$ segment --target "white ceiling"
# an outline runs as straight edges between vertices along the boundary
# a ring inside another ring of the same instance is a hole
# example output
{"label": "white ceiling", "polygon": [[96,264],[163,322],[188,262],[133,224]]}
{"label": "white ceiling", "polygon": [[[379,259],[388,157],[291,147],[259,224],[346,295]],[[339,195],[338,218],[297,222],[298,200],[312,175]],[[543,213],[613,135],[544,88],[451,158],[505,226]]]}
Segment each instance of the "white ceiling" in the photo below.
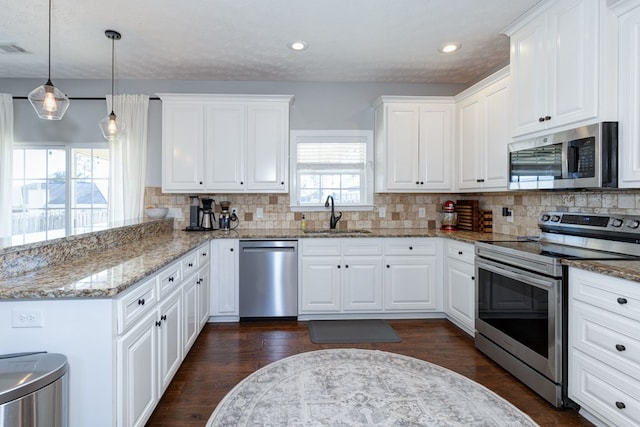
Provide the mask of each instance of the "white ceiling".
{"label": "white ceiling", "polygon": [[[113,29],[122,33],[122,39],[115,42],[116,62],[116,79],[139,79],[269,81],[443,83],[471,84],[509,62],[508,38],[499,32],[539,0],[108,0],[53,0],[52,31],[52,80],[67,78],[88,79],[108,79],[111,75],[111,41],[105,37],[104,30]],[[47,78],[48,0],[0,0],[0,43],[15,43],[29,53],[0,53],[0,78]],[[448,56],[438,52],[438,47],[449,40],[462,43],[461,51]],[[310,48],[301,52],[292,52],[286,45],[297,38],[306,41]]]}

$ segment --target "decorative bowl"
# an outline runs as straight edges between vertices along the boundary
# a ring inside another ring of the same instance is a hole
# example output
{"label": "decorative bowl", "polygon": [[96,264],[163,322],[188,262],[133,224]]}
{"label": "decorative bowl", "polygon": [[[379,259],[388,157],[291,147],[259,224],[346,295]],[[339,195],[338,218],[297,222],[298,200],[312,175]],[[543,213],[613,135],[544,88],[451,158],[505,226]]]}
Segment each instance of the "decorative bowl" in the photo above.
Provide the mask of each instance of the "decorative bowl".
{"label": "decorative bowl", "polygon": [[153,218],[164,218],[168,213],[168,208],[146,208],[145,211],[148,217]]}

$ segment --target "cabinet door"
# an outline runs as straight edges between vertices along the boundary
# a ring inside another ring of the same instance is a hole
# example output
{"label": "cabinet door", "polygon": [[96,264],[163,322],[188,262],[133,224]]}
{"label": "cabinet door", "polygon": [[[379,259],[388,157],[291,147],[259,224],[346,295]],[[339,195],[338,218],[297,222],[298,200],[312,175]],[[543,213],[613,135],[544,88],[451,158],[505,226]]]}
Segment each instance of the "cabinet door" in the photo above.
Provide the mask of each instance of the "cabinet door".
{"label": "cabinet door", "polygon": [[600,46],[600,27],[598,17],[599,2],[591,0],[574,0],[558,2],[549,10],[548,23],[549,48],[548,55],[549,60],[547,70],[549,74],[548,81],[547,111],[544,115],[552,117],[546,123],[554,127],[596,117],[598,112],[597,107],[598,81],[597,77]]}
{"label": "cabinet door", "polygon": [[415,256],[405,257],[387,256],[384,261],[385,265],[384,280],[384,308],[390,310],[438,310],[437,293],[437,268],[436,257]]}
{"label": "cabinet door", "polygon": [[302,280],[300,308],[300,313],[311,312],[315,313],[322,312],[333,312],[340,311],[341,307],[341,300],[340,296],[341,284],[341,272],[342,270],[340,257],[303,257],[301,264],[301,276]]}
{"label": "cabinet door", "polygon": [[198,286],[198,275],[195,274],[185,279],[182,291],[183,309],[183,354],[186,355],[196,339],[200,328],[198,310],[199,303],[198,298],[199,287]]}
{"label": "cabinet door", "polygon": [[509,78],[506,77],[491,85],[482,92],[484,100],[483,131],[482,135],[484,142],[482,152],[482,177],[484,181],[481,188],[507,188],[508,182],[508,144],[510,140],[510,120],[511,116],[509,105]]}
{"label": "cabinet door", "polygon": [[385,107],[386,121],[387,127],[385,131],[386,139],[386,175],[385,179],[387,190],[419,190],[419,126],[420,114],[419,107],[415,104],[392,104]]}
{"label": "cabinet door", "polygon": [[458,106],[458,136],[459,140],[458,163],[458,188],[462,189],[475,188],[481,187],[483,178],[481,170],[482,148],[482,102],[480,96],[476,95],[468,98],[460,102]]}
{"label": "cabinet door", "polygon": [[181,290],[177,290],[176,292],[165,299],[161,304],[158,310],[158,315],[157,322],[159,333],[158,344],[159,382],[159,390],[158,395],[162,395],[164,391],[177,371],[182,361],[182,350],[183,346],[182,337],[182,295]]}
{"label": "cabinet door", "polygon": [[382,310],[382,260],[380,256],[375,257],[355,256],[343,258],[342,284],[343,290],[343,302],[342,307],[344,311],[375,310]]}
{"label": "cabinet door", "polygon": [[419,135],[420,181],[419,188],[426,190],[451,190],[451,164],[452,130],[453,104],[447,105],[435,105],[420,106]]}
{"label": "cabinet door", "polygon": [[243,105],[233,104],[208,104],[206,108],[206,126],[205,134],[206,146],[204,151],[206,159],[206,190],[243,190],[245,186],[245,179],[244,160],[246,145],[246,109]]}
{"label": "cabinet door", "polygon": [[287,171],[288,167],[289,131],[289,103],[262,103],[260,104],[249,104],[247,111],[247,150],[246,189],[250,190],[276,192],[288,192],[288,178]]}
{"label": "cabinet door", "polygon": [[141,320],[128,332],[117,340],[117,375],[118,425],[127,426],[144,426],[153,411],[158,400],[158,394],[157,339],[156,312],[155,310]]}
{"label": "cabinet door", "polygon": [[211,254],[217,254],[213,259],[211,273],[212,281],[210,301],[210,313],[215,316],[239,316],[239,307],[238,302],[239,298],[238,267],[238,239],[220,239],[211,241],[212,249]]}
{"label": "cabinet door", "polygon": [[204,187],[204,159],[202,154],[204,150],[204,110],[201,103],[173,103],[169,101],[164,101],[163,106],[162,179],[162,186],[163,192],[175,192],[202,191]]}
{"label": "cabinet door", "polygon": [[[548,115],[547,108],[547,29],[546,14],[530,22],[530,23],[511,36],[511,44],[510,67],[513,84],[513,94],[515,102],[513,119],[514,123],[514,135],[520,135],[546,128],[544,117]],[[543,117],[543,121],[538,120]]]}
{"label": "cabinet door", "polygon": [[197,290],[197,304],[198,326],[198,330],[201,330],[208,321],[209,317],[210,281],[209,266],[207,265],[199,271]]}
{"label": "cabinet door", "polygon": [[445,313],[453,318],[452,320],[469,333],[474,332],[475,316],[475,295],[474,272],[474,265],[465,263],[449,258],[447,261],[447,275],[445,279],[445,290],[444,295],[445,309]]}
{"label": "cabinet door", "polygon": [[619,186],[627,188],[635,188],[640,187],[640,140],[640,7],[620,16],[619,39],[620,64],[619,71],[620,75],[619,100],[619,120],[621,124],[619,128],[619,155],[621,170],[619,174],[620,179]]}

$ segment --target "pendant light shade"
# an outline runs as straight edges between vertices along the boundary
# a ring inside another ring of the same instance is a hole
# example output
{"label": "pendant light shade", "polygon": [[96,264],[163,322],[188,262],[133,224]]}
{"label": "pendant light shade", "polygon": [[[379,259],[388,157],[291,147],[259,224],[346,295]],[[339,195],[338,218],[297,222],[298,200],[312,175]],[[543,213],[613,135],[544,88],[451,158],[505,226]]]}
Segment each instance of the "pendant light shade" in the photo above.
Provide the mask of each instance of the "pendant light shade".
{"label": "pendant light shade", "polygon": [[113,30],[105,30],[105,36],[112,40],[111,77],[112,110],[109,115],[100,120],[99,125],[101,131],[105,139],[109,141],[117,139],[122,133],[126,125],[118,118],[114,112],[113,107],[114,102],[113,98],[114,92],[114,60],[115,40],[120,40],[122,35],[118,32]]}
{"label": "pendant light shade", "polygon": [[50,120],[58,120],[62,119],[70,104],[68,97],[52,84],[51,79],[51,12],[52,8],[51,4],[51,0],[49,0],[49,17],[48,58],[48,79],[45,84],[36,88],[28,94],[28,99],[35,110],[39,118]]}

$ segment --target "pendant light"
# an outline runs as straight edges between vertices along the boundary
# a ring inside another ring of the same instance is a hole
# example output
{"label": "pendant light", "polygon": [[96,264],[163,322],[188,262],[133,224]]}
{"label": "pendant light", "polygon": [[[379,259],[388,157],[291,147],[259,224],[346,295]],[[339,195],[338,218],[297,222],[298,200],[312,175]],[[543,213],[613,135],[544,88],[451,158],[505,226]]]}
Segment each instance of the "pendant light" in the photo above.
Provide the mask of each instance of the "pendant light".
{"label": "pendant light", "polygon": [[114,98],[114,62],[115,40],[120,40],[122,35],[118,32],[113,30],[105,30],[105,36],[112,40],[111,79],[111,86],[112,106],[111,113],[99,121],[99,126],[104,137],[110,141],[118,138],[124,129],[125,125],[115,114],[113,110]]}
{"label": "pendant light", "polygon": [[51,0],[49,0],[49,21],[48,54],[48,81],[43,85],[38,87],[29,93],[28,98],[40,119],[57,120],[62,119],[70,104],[68,97],[52,84],[51,79],[51,12],[52,8],[51,4]]}

